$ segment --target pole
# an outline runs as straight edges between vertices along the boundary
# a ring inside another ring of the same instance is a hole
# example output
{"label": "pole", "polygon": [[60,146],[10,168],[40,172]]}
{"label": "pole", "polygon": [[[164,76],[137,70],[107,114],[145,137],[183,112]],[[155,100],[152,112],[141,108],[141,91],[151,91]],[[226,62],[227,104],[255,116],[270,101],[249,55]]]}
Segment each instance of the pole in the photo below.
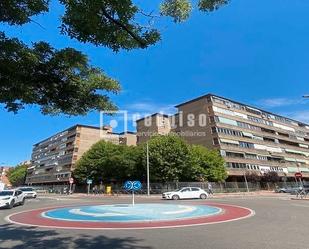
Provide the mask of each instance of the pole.
{"label": "pole", "polygon": [[146,145],[147,153],[147,196],[150,196],[150,178],[149,174],[150,176],[149,167],[149,146],[147,141]]}
{"label": "pole", "polygon": [[88,184],[87,195],[89,195],[90,191],[90,184]]}
{"label": "pole", "polygon": [[249,189],[247,179],[245,173],[246,172],[243,173],[244,177],[246,186],[247,192],[249,192]]}
{"label": "pole", "polygon": [[136,205],[135,204],[134,195],[134,191],[132,191],[132,206]]}

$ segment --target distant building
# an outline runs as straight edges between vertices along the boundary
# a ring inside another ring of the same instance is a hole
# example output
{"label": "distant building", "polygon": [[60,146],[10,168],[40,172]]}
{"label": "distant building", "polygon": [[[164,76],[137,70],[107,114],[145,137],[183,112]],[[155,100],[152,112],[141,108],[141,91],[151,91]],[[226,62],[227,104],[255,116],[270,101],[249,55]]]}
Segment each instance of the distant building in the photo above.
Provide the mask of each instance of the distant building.
{"label": "distant building", "polygon": [[78,124],[54,135],[34,145],[31,158],[31,166],[27,169],[26,183],[27,185],[36,184],[59,184],[68,183],[75,168],[75,165],[77,161],[92,145],[101,140],[109,141],[116,144],[132,145],[136,145],[136,137],[135,133],[129,132],[119,134],[112,132],[112,128],[108,126],[102,128]]}
{"label": "distant building", "polygon": [[0,166],[0,182],[4,183],[6,187],[7,186],[11,186],[11,184],[7,176],[7,174],[9,170],[12,167],[10,166]]}
{"label": "distant building", "polygon": [[166,135],[171,132],[172,129],[171,124],[171,117],[165,114],[155,113],[155,114],[136,120],[137,132],[137,143],[140,144],[146,142],[149,138],[150,137],[154,135]]}
{"label": "distant building", "polygon": [[225,160],[230,180],[234,180],[243,179],[244,172],[251,171],[257,172],[261,174],[271,171],[277,172],[280,176],[284,176],[293,179],[296,172],[301,172],[304,178],[309,179],[309,125],[302,122],[285,117],[229,99],[211,94],[207,94],[198,98],[183,103],[176,106],[178,113],[174,115],[169,116],[162,114],[155,114],[137,121],[137,139],[138,143],[146,142],[151,136],[157,133],[163,135],[173,132],[178,134],[184,138],[188,143],[202,145],[211,149],[218,149]]}

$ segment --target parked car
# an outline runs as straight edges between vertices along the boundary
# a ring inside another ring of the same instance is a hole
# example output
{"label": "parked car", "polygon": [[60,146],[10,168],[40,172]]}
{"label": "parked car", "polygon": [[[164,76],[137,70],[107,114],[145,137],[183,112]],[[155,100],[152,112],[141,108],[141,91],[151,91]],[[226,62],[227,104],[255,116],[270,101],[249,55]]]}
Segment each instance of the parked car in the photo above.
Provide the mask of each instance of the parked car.
{"label": "parked car", "polygon": [[25,201],[25,195],[22,191],[17,189],[12,189],[14,190],[6,190],[0,191],[0,207],[11,208],[12,208],[17,205],[24,205]]}
{"label": "parked car", "polygon": [[191,199],[195,198],[204,199],[208,198],[208,193],[204,190],[200,188],[194,187],[186,187],[170,192],[166,192],[162,194],[162,198],[165,199],[179,200],[180,199]]}
{"label": "parked car", "polygon": [[294,194],[298,191],[299,187],[289,187],[285,188],[280,188],[275,191],[278,193],[287,193]]}
{"label": "parked car", "polygon": [[37,197],[37,193],[33,188],[29,187],[22,187],[18,188],[20,190],[24,193],[26,198],[35,198]]}

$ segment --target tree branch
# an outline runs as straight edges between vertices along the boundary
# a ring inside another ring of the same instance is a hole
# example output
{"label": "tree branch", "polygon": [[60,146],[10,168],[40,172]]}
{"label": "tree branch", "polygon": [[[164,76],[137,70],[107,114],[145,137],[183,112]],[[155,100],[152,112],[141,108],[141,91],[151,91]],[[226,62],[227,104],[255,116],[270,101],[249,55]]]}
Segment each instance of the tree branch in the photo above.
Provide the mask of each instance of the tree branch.
{"label": "tree branch", "polygon": [[42,28],[42,29],[46,30],[46,28],[39,23],[37,22],[32,19],[30,19],[30,21],[36,24]]}
{"label": "tree branch", "polygon": [[117,20],[112,17],[112,16],[107,13],[105,9],[102,9],[102,12],[105,17],[112,22],[120,27],[125,31],[135,40],[141,45],[141,48],[146,48],[147,46],[146,42],[142,40],[142,39],[129,29],[123,24]]}

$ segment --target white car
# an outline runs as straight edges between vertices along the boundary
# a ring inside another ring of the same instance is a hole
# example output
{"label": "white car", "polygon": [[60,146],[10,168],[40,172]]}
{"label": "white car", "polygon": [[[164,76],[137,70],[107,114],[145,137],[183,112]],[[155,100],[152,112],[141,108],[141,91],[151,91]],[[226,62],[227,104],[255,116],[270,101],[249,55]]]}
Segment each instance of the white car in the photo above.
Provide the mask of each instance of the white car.
{"label": "white car", "polygon": [[165,199],[171,199],[175,200],[184,199],[191,199],[196,198],[205,199],[209,197],[208,193],[204,190],[200,188],[194,187],[186,187],[170,192],[166,192],[162,194],[162,198]]}
{"label": "white car", "polygon": [[6,190],[0,191],[0,207],[12,208],[17,205],[24,205],[25,201],[25,195],[22,191],[17,189],[16,190],[12,189],[14,190]]}
{"label": "white car", "polygon": [[18,188],[20,190],[24,193],[26,198],[35,198],[37,197],[37,193],[33,188],[29,187],[22,187]]}

